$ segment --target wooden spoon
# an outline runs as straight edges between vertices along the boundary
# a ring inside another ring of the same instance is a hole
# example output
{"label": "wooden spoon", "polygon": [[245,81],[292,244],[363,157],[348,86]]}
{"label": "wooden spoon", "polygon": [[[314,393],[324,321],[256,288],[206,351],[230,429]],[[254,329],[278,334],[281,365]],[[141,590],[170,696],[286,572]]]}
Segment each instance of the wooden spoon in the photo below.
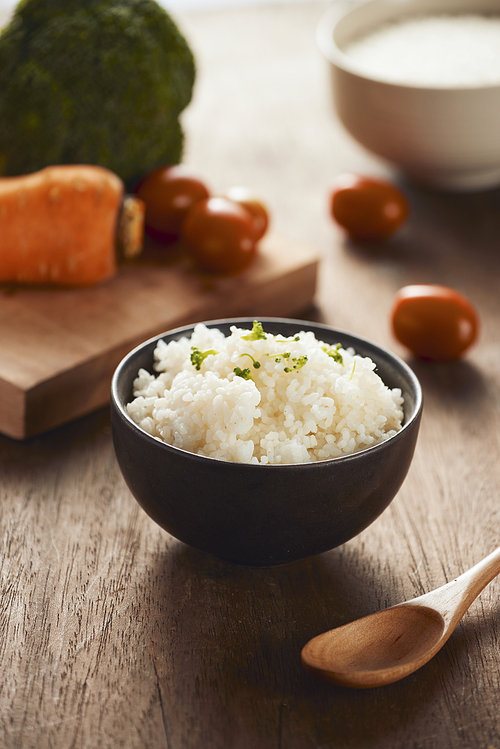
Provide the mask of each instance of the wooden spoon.
{"label": "wooden spoon", "polygon": [[482,561],[456,579],[429,593],[326,632],[310,640],[304,647],[301,654],[302,662],[306,670],[327,681],[348,687],[363,688],[377,687],[395,682],[414,672],[429,661],[447,641],[458,623],[471,604],[488,583],[500,573],[500,547]]}

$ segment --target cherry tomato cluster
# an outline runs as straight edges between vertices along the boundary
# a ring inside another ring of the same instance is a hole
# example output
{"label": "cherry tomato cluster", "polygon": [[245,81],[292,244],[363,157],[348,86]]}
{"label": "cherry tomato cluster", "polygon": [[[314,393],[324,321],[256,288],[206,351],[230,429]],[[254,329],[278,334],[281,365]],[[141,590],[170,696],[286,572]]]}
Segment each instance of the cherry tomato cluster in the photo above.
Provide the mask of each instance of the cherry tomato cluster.
{"label": "cherry tomato cluster", "polygon": [[[391,315],[391,326],[396,339],[407,348],[416,358],[436,362],[457,361],[477,339],[479,332],[479,318],[474,306],[467,298],[452,288],[435,284],[416,284],[403,287],[395,294]],[[380,242],[386,240],[405,223],[409,213],[408,200],[395,185],[383,179],[352,174],[344,174],[337,179],[329,194],[330,215],[349,235],[355,242]]]}
{"label": "cherry tomato cluster", "polygon": [[[168,241],[180,239],[196,263],[205,271],[225,275],[239,273],[248,267],[256,255],[258,243],[268,230],[269,213],[264,203],[245,188],[236,187],[212,196],[204,181],[181,164],[156,168],[142,180],[136,191],[146,205],[146,230],[155,237]],[[402,287],[395,296],[391,316],[392,329],[396,338],[418,358],[435,362],[456,361],[477,340],[479,329],[478,315],[470,301],[455,290],[444,286],[419,284]],[[354,241],[377,242],[386,240],[406,221],[409,211],[407,200],[399,189],[387,181],[377,178],[348,174],[340,177],[330,192],[330,213]]]}
{"label": "cherry tomato cluster", "polygon": [[145,176],[136,189],[136,193],[146,204],[145,226],[148,233],[161,240],[170,241],[180,239],[192,257],[203,270],[223,275],[239,273],[249,267],[257,252],[258,243],[269,228],[269,212],[264,203],[244,187],[235,187],[215,196],[211,194],[205,182],[183,165],[174,165],[157,168]]}

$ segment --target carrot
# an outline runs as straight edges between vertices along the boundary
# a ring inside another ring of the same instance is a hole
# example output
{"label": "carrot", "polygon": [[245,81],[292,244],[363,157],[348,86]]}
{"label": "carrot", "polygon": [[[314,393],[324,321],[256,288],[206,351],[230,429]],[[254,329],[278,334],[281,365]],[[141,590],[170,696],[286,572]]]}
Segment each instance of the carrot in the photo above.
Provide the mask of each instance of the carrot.
{"label": "carrot", "polygon": [[[28,175],[0,178],[0,282],[59,285],[81,287],[90,286],[114,276],[117,270],[117,231],[122,210],[124,187],[122,180],[112,172],[104,168],[90,165],[60,165],[48,167]],[[134,238],[137,244],[137,229]]]}

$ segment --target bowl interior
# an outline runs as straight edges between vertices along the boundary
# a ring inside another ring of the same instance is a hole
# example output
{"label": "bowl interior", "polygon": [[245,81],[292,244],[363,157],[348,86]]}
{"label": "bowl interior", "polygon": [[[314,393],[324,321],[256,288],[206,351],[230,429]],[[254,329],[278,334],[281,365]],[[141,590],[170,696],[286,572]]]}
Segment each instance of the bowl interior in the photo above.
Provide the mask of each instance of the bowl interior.
{"label": "bowl interior", "polygon": [[331,61],[369,78],[370,74],[354,60],[344,53],[345,46],[355,39],[386,23],[417,16],[445,14],[450,15],[465,13],[498,15],[500,9],[497,0],[370,0],[340,14],[334,6],[325,15],[318,28],[318,41],[323,54]]}
{"label": "bowl interior", "polygon": [[388,22],[416,16],[477,14],[498,16],[500,11],[498,0],[369,0],[339,12],[335,4],[328,9],[317,27],[317,42],[323,55],[329,63],[332,99],[338,117],[348,133],[366,149],[391,163],[415,181],[441,190],[462,192],[490,189],[500,184],[500,141],[498,133],[498,113],[500,105],[500,85],[492,80],[452,85],[426,78],[427,83],[418,83],[418,78],[411,82],[373,70],[345,52],[347,44]]}

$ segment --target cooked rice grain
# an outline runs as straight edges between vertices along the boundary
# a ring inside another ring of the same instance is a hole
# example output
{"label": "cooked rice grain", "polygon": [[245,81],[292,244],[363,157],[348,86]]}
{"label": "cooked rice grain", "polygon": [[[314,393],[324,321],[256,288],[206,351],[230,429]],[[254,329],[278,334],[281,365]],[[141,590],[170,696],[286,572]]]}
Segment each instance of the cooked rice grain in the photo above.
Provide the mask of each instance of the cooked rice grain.
{"label": "cooked rice grain", "polygon": [[[285,338],[266,333],[266,339],[244,340],[250,332],[233,326],[227,338],[220,330],[197,324],[190,339],[185,337],[167,344],[160,339],[154,353],[156,377],[142,368],[134,382],[134,400],[126,406],[129,415],[145,431],[164,442],[197,454],[234,462],[269,464],[300,463],[330,459],[359,451],[388,439],[401,428],[403,415],[401,390],[387,388],[375,371],[375,364],[370,358],[357,356],[353,350],[338,349],[343,363],[332,358],[333,347],[317,340],[313,332],[304,330],[296,336]],[[198,371],[191,362],[192,346],[203,352],[214,349],[217,353],[205,357]],[[236,368],[250,370],[251,380],[234,373]]]}

